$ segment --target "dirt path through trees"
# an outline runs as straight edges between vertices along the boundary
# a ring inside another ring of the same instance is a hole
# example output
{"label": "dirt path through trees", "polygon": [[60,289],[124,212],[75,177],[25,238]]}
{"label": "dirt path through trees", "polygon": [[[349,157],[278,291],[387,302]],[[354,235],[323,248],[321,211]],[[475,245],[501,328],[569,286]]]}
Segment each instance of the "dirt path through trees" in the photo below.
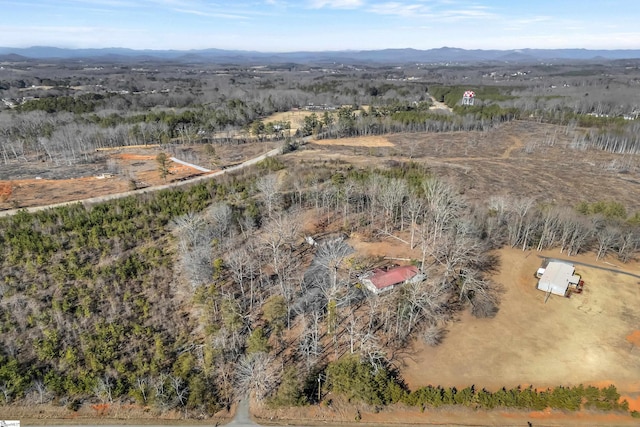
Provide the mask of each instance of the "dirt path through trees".
{"label": "dirt path through trees", "polygon": [[430,108],[430,109],[435,110],[445,110],[449,112],[453,112],[452,108],[449,107],[449,106],[442,102],[438,101],[431,95],[429,95],[430,99],[433,104]]}

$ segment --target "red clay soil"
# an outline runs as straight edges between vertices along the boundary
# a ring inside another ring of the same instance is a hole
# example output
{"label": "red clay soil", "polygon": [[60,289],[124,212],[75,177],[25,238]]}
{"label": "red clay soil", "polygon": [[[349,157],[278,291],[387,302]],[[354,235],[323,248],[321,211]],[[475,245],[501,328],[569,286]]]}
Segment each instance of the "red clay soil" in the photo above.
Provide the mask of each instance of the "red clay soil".
{"label": "red clay soil", "polygon": [[12,193],[12,187],[11,183],[5,182],[0,182],[0,202],[4,202],[8,200],[10,197]]}
{"label": "red clay soil", "polygon": [[154,160],[156,156],[150,155],[146,155],[127,153],[120,153],[122,154],[117,154],[112,156],[121,160],[134,160],[141,161]]}
{"label": "red clay soil", "polygon": [[0,185],[12,185],[11,197],[6,200],[0,199],[0,209],[7,209],[46,205],[71,201],[128,191],[129,189],[127,181],[115,178],[109,178],[99,179],[95,177],[85,177],[81,178],[57,180],[37,179],[14,180],[9,182],[0,182]]}
{"label": "red clay soil", "polygon": [[640,330],[635,330],[625,338],[630,343],[635,346],[640,347]]}
{"label": "red clay soil", "polygon": [[126,173],[100,177],[92,176],[70,179],[29,179],[6,181],[0,181],[0,210],[39,206],[68,202],[107,195],[126,192],[131,190],[131,178],[135,181],[139,188],[161,185],[202,175],[202,171],[174,162],[169,162],[169,173],[166,179],[161,178],[154,155],[147,155],[123,153],[115,155],[120,166]]}

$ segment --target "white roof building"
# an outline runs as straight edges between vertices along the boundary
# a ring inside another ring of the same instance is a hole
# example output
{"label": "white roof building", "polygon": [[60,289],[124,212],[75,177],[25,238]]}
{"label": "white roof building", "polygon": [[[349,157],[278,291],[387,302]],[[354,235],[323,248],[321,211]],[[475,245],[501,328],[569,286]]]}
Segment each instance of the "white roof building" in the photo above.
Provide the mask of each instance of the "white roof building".
{"label": "white roof building", "polygon": [[539,270],[538,275],[542,273],[540,277],[539,279],[537,288],[542,291],[562,296],[566,295],[570,284],[578,284],[581,276],[574,275],[575,267],[571,264],[560,262],[552,262],[547,265],[543,272]]}

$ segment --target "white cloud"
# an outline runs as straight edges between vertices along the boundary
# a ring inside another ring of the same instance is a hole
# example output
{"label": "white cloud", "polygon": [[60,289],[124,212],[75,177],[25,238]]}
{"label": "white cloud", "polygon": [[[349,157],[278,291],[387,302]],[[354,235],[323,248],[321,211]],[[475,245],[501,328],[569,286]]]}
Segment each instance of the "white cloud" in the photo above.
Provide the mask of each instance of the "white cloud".
{"label": "white cloud", "polygon": [[212,12],[202,11],[203,10],[184,9],[176,8],[175,11],[182,13],[208,17],[218,18],[233,19],[247,19],[247,17],[242,15]]}
{"label": "white cloud", "polygon": [[428,13],[430,9],[426,6],[415,4],[405,4],[397,2],[389,2],[380,4],[372,5],[369,10],[370,12],[382,15],[392,15],[408,17],[415,17],[419,15],[424,15]]}
{"label": "white cloud", "polygon": [[360,7],[364,5],[364,0],[311,0],[311,7],[318,9],[328,7],[326,8],[343,9],[355,9]]}
{"label": "white cloud", "polygon": [[418,3],[390,2],[375,4],[368,8],[369,12],[381,15],[387,15],[398,16],[408,18],[427,18],[449,22],[473,19],[486,19],[498,16],[493,13],[489,12],[487,7],[476,5],[470,5],[463,7],[454,2],[441,1],[428,3],[423,1]]}
{"label": "white cloud", "polygon": [[466,20],[477,20],[497,18],[496,14],[487,11],[481,8],[471,8],[469,9],[459,9],[442,11],[436,14],[435,18],[443,20],[449,22],[454,22]]}
{"label": "white cloud", "polygon": [[123,0],[73,0],[73,2],[81,5],[98,6],[105,6],[119,8],[132,8],[137,7],[140,5],[133,1]]}

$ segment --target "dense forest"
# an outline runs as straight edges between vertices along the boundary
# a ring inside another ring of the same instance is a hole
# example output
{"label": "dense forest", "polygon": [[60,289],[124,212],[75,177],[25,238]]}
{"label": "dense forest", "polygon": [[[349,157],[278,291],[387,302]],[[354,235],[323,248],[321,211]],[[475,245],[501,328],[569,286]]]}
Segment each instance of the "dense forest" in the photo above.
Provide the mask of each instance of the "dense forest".
{"label": "dense forest", "polygon": [[[466,199],[461,189],[416,162],[390,162],[363,167],[339,161],[294,162],[284,154],[238,172],[181,189],[132,196],[91,206],[79,204],[0,218],[0,403],[53,404],[75,409],[86,402],[134,402],[157,411],[180,410],[187,416],[209,416],[247,392],[273,406],[316,404],[322,389],[378,407],[399,402],[422,408],[456,404],[485,409],[497,408],[629,410],[614,387],[560,387],[543,391],[526,388],[493,390],[431,386],[409,391],[397,372],[395,353],[417,338],[435,347],[445,339],[446,324],[463,310],[488,319],[500,310],[500,287],[489,278],[499,262],[491,250],[507,246],[528,249],[558,248],[570,255],[590,251],[626,262],[637,256],[640,245],[640,215],[613,201],[588,200],[578,206],[537,204],[532,198],[497,196],[479,202]],[[389,133],[482,130],[516,118],[589,128],[580,143],[615,153],[638,153],[637,121],[618,116],[638,108],[628,99],[614,105],[583,92],[598,93],[594,86],[622,88],[633,83],[625,73],[604,80],[539,69],[510,81],[506,73],[501,84],[479,70],[407,69],[340,70],[306,69],[304,73],[280,69],[261,74],[254,69],[184,69],[138,70],[121,68],[111,72],[68,68],[56,78],[33,75],[1,81],[2,97],[20,104],[0,112],[0,148],[3,162],[70,164],[94,161],[97,148],[142,144],[232,144],[244,139],[282,139],[288,151],[304,146],[304,137],[333,138]],[[380,296],[371,295],[360,282],[363,273],[390,264],[386,259],[359,255],[349,243],[354,232],[369,239],[395,238],[419,255],[409,261],[423,272],[424,279]],[[296,134],[285,133],[287,123],[262,122],[270,113],[320,105],[332,108],[308,116]],[[464,76],[470,72],[480,100],[472,107],[457,106]],[[564,95],[546,95],[548,82],[564,81]],[[450,105],[452,112],[430,111],[431,96]],[[550,78],[544,86],[534,76],[543,73]]]}

